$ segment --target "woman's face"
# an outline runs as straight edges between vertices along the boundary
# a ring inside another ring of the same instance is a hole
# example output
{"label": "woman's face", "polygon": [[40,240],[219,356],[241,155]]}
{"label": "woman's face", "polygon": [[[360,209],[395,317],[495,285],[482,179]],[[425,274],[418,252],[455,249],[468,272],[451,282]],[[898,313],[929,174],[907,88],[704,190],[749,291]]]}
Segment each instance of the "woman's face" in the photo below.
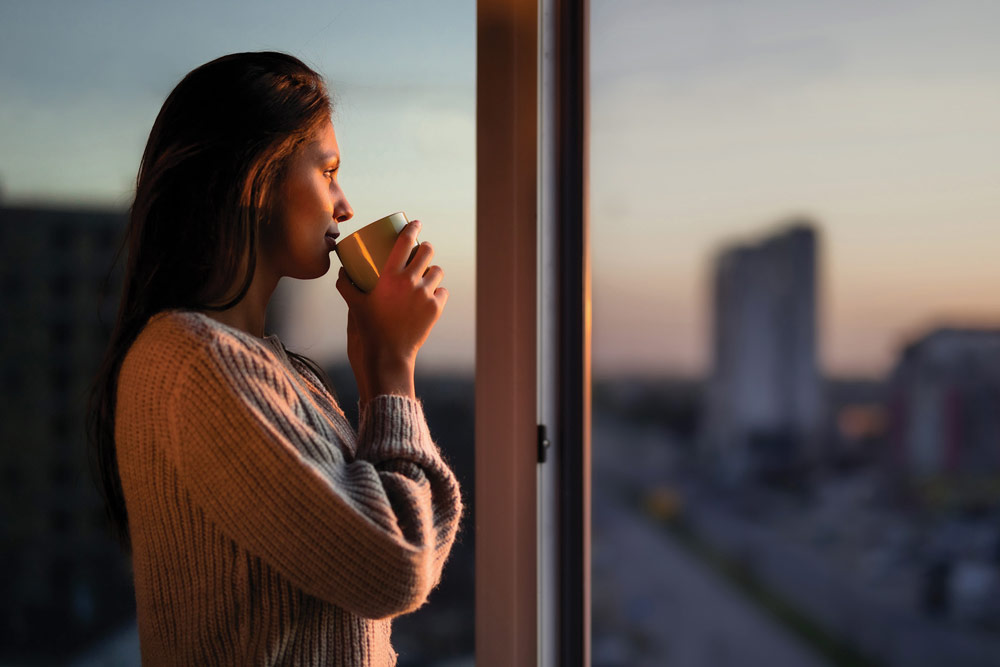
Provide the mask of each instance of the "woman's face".
{"label": "woman's face", "polygon": [[334,249],[334,240],[339,234],[338,224],[352,218],[353,211],[338,183],[340,153],[332,124],[328,119],[310,141],[303,144],[291,158],[283,181],[278,190],[277,219],[267,226],[261,246],[261,252],[266,262],[278,275],[302,279],[318,278],[330,269],[329,253]]}

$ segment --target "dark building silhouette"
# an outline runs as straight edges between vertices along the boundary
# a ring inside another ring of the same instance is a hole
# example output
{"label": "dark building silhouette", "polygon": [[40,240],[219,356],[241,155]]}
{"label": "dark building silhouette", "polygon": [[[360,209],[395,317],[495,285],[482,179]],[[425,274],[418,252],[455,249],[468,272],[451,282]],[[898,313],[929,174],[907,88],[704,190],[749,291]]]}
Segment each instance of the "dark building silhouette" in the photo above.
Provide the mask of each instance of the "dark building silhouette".
{"label": "dark building silhouette", "polygon": [[103,289],[126,217],[119,212],[0,207],[0,308],[4,317],[0,332],[0,373],[4,394],[0,406],[0,540],[3,545],[0,584],[0,658],[62,654],[98,638],[131,613],[134,606],[128,562],[109,535],[102,505],[87,468],[84,423],[86,393],[110,333],[121,281],[113,274],[105,295]]}

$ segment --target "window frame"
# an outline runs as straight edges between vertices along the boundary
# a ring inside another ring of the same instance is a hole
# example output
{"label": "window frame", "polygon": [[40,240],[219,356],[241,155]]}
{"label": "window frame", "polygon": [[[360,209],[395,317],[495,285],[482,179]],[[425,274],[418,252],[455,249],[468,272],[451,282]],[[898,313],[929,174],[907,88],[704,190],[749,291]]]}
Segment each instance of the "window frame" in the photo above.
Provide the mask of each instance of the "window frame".
{"label": "window frame", "polygon": [[[568,0],[478,0],[477,25],[477,199],[476,416],[476,660],[483,665],[589,665],[590,654],[590,275],[587,206],[587,3]],[[552,446],[541,447],[542,426]]]}

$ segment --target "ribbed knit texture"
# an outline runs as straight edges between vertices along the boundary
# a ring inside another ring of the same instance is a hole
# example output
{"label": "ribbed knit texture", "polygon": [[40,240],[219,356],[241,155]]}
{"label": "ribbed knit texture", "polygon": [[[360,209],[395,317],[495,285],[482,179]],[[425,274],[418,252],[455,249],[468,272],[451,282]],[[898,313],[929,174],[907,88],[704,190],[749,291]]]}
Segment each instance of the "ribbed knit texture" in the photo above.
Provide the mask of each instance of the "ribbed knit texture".
{"label": "ribbed knit texture", "polygon": [[395,665],[397,656],[390,643],[391,617],[419,608],[439,580],[463,511],[458,484],[430,437],[420,403],[402,396],[376,396],[362,412],[357,436],[333,398],[307,368],[289,359],[276,336],[259,339],[196,312],[173,310],[153,316],[129,351],[120,372],[116,411],[117,458],[129,517],[141,651],[144,665]]}

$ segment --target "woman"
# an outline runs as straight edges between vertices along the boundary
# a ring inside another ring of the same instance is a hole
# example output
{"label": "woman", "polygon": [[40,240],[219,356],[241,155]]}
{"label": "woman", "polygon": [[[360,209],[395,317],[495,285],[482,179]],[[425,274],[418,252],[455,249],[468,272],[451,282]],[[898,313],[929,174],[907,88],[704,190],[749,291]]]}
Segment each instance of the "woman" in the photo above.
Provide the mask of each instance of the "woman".
{"label": "woman", "polygon": [[115,329],[93,392],[89,434],[112,524],[132,556],[142,656],[144,665],[393,665],[397,659],[390,643],[390,618],[419,607],[437,582],[454,540],[462,509],[458,484],[431,439],[412,383],[415,357],[447,300],[440,267],[430,266],[432,248],[424,243],[407,263],[420,223],[405,227],[375,289],[367,295],[354,288],[342,270],[336,286],[348,305],[348,356],[360,390],[360,420],[355,434],[315,362],[287,351],[276,337],[263,335],[266,305],[280,277],[316,278],[326,274],[338,225],[354,215],[336,179],[340,161],[328,95],[320,77],[297,59],[280,53],[241,53],[220,58],[192,71],[172,91],[155,121],[142,160],[127,232],[128,255],[122,298]]}

